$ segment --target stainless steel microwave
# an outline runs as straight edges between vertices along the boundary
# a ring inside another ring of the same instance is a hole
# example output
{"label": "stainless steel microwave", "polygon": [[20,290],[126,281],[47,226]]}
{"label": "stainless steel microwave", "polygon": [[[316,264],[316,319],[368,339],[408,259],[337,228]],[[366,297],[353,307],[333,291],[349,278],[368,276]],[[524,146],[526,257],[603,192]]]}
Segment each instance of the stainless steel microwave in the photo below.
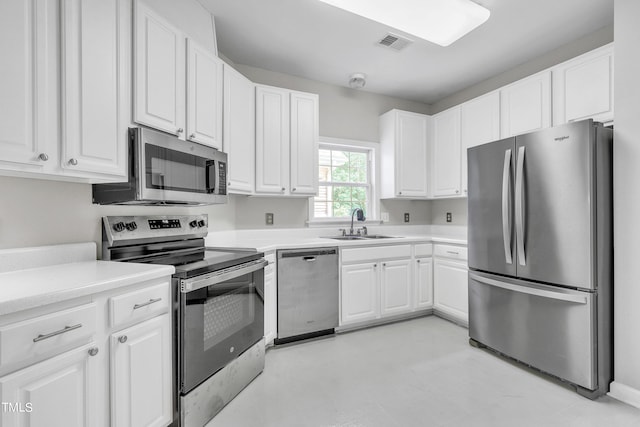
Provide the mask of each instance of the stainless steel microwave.
{"label": "stainless steel microwave", "polygon": [[204,205],[226,203],[228,198],[226,186],[227,170],[227,154],[200,144],[183,141],[174,136],[145,128],[129,128],[129,181],[123,183],[93,184],[93,204],[158,205]]}

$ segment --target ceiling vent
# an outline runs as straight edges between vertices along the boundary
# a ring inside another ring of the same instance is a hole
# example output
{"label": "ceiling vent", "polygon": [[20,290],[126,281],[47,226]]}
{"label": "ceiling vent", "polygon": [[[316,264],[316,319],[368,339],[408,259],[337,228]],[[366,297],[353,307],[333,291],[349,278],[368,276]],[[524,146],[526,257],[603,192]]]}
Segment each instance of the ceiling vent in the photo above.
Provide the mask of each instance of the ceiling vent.
{"label": "ceiling vent", "polygon": [[384,47],[389,48],[396,51],[400,51],[413,42],[413,41],[407,38],[392,33],[388,33],[384,37],[377,42],[378,45]]}

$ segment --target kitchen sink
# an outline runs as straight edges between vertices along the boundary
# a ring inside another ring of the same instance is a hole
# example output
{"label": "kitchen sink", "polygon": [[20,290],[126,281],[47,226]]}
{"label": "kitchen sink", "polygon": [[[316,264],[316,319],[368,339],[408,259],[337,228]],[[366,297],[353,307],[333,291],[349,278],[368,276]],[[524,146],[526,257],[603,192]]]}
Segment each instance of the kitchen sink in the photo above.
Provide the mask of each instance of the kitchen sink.
{"label": "kitchen sink", "polygon": [[395,238],[397,238],[393,236],[377,235],[344,235],[346,236],[325,237],[330,239],[339,240],[357,240],[374,239],[378,239]]}

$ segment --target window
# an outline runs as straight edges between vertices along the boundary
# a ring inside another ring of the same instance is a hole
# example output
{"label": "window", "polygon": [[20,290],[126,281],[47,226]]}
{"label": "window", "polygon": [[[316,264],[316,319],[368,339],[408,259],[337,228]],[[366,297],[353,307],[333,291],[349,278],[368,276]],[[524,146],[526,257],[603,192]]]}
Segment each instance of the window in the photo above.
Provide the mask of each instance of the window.
{"label": "window", "polygon": [[354,208],[362,208],[367,217],[372,210],[372,195],[371,164],[372,150],[368,148],[355,147],[332,144],[320,144],[319,151],[319,183],[318,196],[313,198],[313,219],[349,218]]}

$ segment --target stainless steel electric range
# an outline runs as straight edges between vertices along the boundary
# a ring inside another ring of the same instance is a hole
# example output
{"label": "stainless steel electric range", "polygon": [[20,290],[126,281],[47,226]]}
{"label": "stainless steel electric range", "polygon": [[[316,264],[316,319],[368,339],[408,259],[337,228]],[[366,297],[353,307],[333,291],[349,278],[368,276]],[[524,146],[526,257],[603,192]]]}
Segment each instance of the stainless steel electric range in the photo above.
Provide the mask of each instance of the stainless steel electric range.
{"label": "stainless steel electric range", "polygon": [[208,215],[133,216],[111,216],[103,218],[103,233],[102,256],[103,260],[174,265],[176,270],[172,278],[174,355],[174,425],[191,426],[202,426],[214,416],[264,369],[264,268],[267,264],[262,254],[254,250],[234,250],[204,247],[204,238],[208,232]]}

